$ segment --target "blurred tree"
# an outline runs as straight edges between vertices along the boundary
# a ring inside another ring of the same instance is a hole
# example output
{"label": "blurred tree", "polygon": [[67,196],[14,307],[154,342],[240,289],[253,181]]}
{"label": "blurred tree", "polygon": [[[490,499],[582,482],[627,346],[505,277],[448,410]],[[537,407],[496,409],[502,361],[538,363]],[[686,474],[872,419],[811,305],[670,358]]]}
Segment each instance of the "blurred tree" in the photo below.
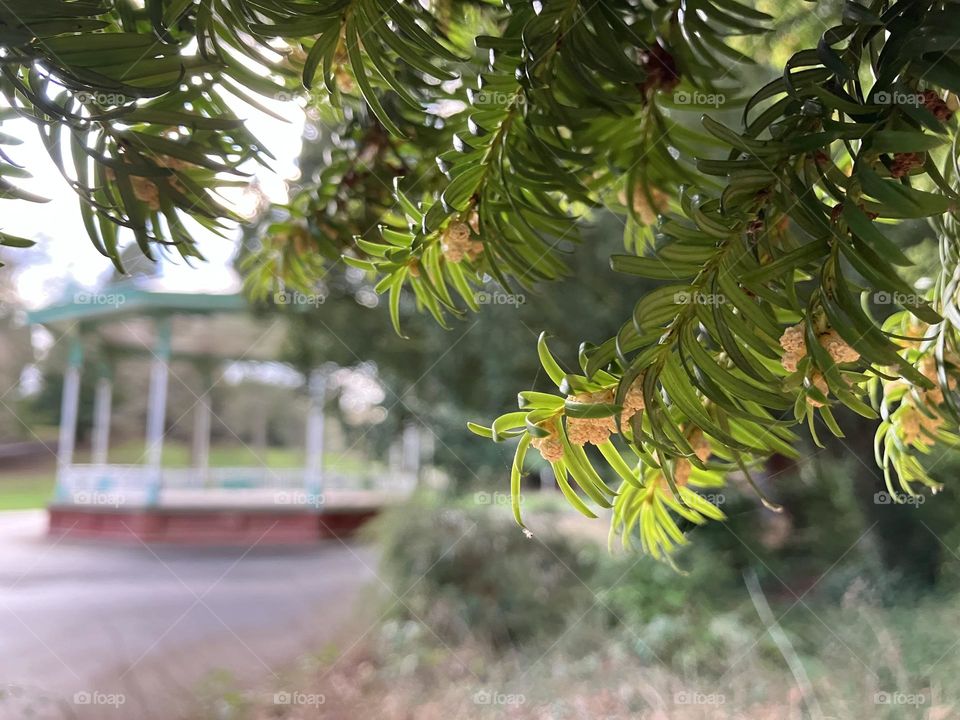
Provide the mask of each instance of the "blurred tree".
{"label": "blurred tree", "polygon": [[20,385],[21,375],[25,367],[33,358],[29,327],[23,322],[22,307],[13,282],[13,269],[8,261],[6,270],[0,273],[0,348],[4,348],[0,355],[0,442],[30,437],[24,422],[20,415],[23,410]]}

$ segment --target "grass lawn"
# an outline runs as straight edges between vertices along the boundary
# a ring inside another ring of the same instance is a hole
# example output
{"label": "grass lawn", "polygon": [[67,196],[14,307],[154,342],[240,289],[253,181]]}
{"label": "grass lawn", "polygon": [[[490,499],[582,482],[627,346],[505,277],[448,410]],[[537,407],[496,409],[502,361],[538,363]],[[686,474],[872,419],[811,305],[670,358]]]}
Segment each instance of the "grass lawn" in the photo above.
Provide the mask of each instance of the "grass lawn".
{"label": "grass lawn", "polygon": [[13,472],[0,474],[0,511],[7,510],[18,510],[40,508],[44,507],[53,496],[55,479],[55,472],[51,470]]}
{"label": "grass lawn", "polygon": [[[301,449],[285,448],[269,448],[261,454],[253,448],[238,446],[213,446],[210,450],[210,467],[243,466],[260,466],[264,464],[277,469],[303,466],[303,453]],[[110,448],[108,462],[118,464],[143,464],[146,458],[144,442],[140,441],[131,441]],[[185,468],[191,466],[191,449],[188,444],[165,442],[163,449],[162,463],[164,467],[175,468]],[[77,450],[76,463],[86,463],[90,461],[90,454],[88,450]]]}
{"label": "grass lawn", "polygon": [[[238,444],[214,446],[210,448],[210,467],[260,467],[264,465],[278,469],[303,467],[305,462],[304,452],[302,448],[291,448],[271,447],[261,452],[254,448]],[[110,448],[108,462],[118,464],[141,464],[145,462],[145,449],[143,441],[132,441],[116,445]],[[164,443],[162,463],[164,467],[175,468],[191,467],[191,449],[189,443]],[[345,471],[358,471],[376,464],[364,459],[332,452],[326,455],[325,466],[330,469]],[[76,462],[81,463],[90,462],[89,451],[79,449],[76,455]]]}

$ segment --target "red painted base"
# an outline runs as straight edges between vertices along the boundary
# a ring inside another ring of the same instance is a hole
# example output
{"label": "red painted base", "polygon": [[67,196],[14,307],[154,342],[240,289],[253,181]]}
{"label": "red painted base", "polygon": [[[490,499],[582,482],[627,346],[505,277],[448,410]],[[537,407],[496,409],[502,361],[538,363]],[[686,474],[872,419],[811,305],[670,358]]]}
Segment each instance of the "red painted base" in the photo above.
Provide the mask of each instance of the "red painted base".
{"label": "red painted base", "polygon": [[147,509],[79,508],[75,506],[50,506],[49,511],[49,534],[54,537],[100,539],[122,542],[172,543],[206,545],[285,544],[311,543],[325,538],[349,536],[378,513],[373,509],[351,510],[326,510],[322,513],[311,512],[224,508],[184,509],[151,508]]}

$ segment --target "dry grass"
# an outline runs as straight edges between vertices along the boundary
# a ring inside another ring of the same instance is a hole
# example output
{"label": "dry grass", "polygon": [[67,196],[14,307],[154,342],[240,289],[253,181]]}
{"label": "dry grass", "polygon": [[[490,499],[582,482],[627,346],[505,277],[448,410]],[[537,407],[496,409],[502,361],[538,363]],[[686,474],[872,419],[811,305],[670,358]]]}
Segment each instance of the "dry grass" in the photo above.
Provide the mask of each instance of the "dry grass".
{"label": "dry grass", "polygon": [[[688,677],[663,666],[641,662],[635,654],[613,642],[598,651],[577,655],[574,641],[536,654],[519,650],[496,654],[478,644],[462,644],[454,648],[444,646],[429,630],[414,623],[401,624],[386,623],[346,652],[304,662],[277,685],[245,695],[233,714],[201,714],[198,718],[243,718],[247,720],[348,720],[356,717],[383,720],[431,720],[512,718],[516,720],[740,720],[873,719],[950,720],[960,715],[960,707],[944,699],[957,691],[942,672],[922,686],[903,664],[908,651],[893,634],[869,639],[873,654],[861,657],[870,667],[860,664],[861,647],[850,647],[846,635],[823,643],[821,655],[804,662],[811,667],[812,693],[805,697],[783,661],[771,656],[760,642],[721,677]],[[875,608],[849,608],[865,619],[861,631],[877,621]],[[276,703],[274,693],[290,693],[294,704]]]}

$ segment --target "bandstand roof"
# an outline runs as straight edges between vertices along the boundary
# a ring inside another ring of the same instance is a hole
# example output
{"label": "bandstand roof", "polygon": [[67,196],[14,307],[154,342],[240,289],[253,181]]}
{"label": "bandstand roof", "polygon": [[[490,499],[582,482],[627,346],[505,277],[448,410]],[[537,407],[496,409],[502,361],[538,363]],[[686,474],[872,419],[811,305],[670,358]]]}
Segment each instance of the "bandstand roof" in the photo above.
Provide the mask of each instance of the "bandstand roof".
{"label": "bandstand roof", "polygon": [[263,318],[255,316],[246,297],[237,288],[192,290],[171,287],[160,277],[140,277],[113,282],[95,290],[67,289],[58,300],[47,306],[28,313],[28,321],[61,332],[78,327],[84,339],[94,339],[100,348],[115,354],[150,354],[157,345],[159,320],[170,322],[171,355],[174,359],[275,360],[284,338],[285,323],[276,317]]}

